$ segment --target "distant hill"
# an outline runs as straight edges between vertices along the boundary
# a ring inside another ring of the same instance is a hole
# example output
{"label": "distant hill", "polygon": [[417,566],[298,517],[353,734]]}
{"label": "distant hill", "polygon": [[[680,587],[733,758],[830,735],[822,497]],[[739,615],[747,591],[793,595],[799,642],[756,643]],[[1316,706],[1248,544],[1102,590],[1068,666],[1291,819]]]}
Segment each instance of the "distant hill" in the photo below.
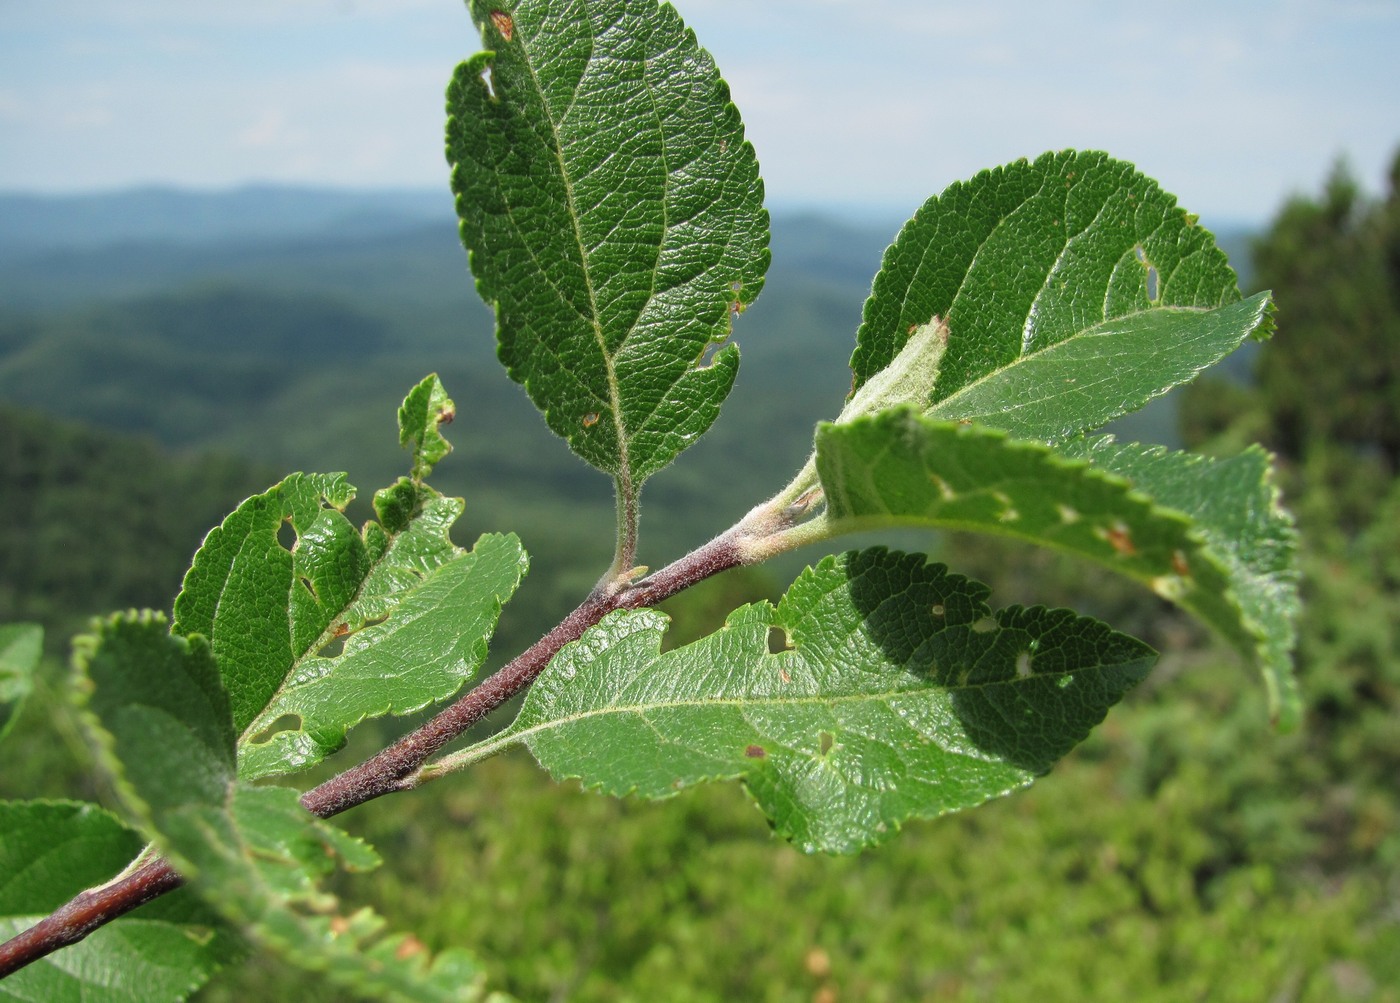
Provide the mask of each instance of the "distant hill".
{"label": "distant hill", "polygon": [[[439,468],[438,486],[469,501],[461,540],[489,528],[519,531],[533,556],[535,607],[556,611],[590,586],[610,554],[613,507],[609,481],[570,455],[495,361],[491,314],[475,294],[448,197],[422,193],[352,193],[252,187],[219,195],[153,190],[55,199],[0,195],[0,401],[110,431],[140,434],[180,452],[216,451],[282,470],[345,470],[366,496],[404,471],[393,419],[402,395],[427,372],[439,372],[459,407],[450,433],[457,452]],[[814,423],[837,413],[851,382],[847,364],[871,279],[898,224],[843,221],[809,212],[775,213],[772,231],[773,262],[762,297],[735,325],[743,360],[735,389],[712,432],[648,485],[644,501],[642,561],[667,561],[725,526],[787,479],[808,455]],[[1173,443],[1176,413],[1170,400],[1131,417],[1124,435]]]}
{"label": "distant hill", "polygon": [[316,235],[381,234],[407,228],[452,214],[451,195],[445,191],[347,191],[279,186],[249,186],[225,191],[207,192],[160,187],[60,196],[0,192],[0,261],[52,250],[85,250],[124,245],[162,243],[192,246],[298,238]]}
{"label": "distant hill", "polygon": [[50,650],[65,651],[70,633],[86,626],[87,617],[123,607],[144,606],[168,610],[191,558],[207,531],[246,495],[262,489],[277,475],[264,466],[217,453],[175,458],[148,440],[86,428],[0,405],[0,498],[4,498],[5,518],[0,521],[0,623],[31,619],[46,624]]}
{"label": "distant hill", "polygon": [[[463,539],[483,529],[515,529],[526,539],[535,564],[532,587],[556,589],[564,602],[591,585],[611,550],[612,499],[609,481],[573,458],[495,361],[490,313],[475,294],[449,200],[395,206],[397,196],[358,202],[339,194],[255,189],[221,195],[143,192],[80,199],[30,200],[28,230],[12,222],[0,266],[0,400],[104,429],[143,434],[177,450],[220,450],[282,469],[346,470],[364,495],[401,473],[405,462],[394,433],[394,414],[402,394],[427,372],[439,371],[460,409],[450,434],[457,451],[440,469],[439,487],[469,499]],[[805,459],[814,422],[837,412],[850,381],[847,365],[862,300],[895,227],[846,224],[808,213],[773,220],[774,262],[764,294],[735,327],[743,358],[738,384],[713,432],[649,485],[645,502],[644,560],[666,560],[707,537],[783,482]],[[76,224],[85,212],[104,221],[91,233]],[[38,228],[46,237],[31,244],[19,237]]]}

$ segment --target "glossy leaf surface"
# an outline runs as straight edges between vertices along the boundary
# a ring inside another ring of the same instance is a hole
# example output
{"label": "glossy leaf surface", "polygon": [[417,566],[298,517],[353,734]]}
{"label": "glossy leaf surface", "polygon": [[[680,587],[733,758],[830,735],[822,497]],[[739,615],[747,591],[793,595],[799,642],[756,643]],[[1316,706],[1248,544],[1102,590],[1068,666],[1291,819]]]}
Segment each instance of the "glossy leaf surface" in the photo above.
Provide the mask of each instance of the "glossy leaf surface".
{"label": "glossy leaf surface", "polygon": [[729,346],[708,357],[709,347],[729,337],[732,315],[759,295],[768,261],[768,223],[755,156],[716,67],[671,6],[645,0],[476,2],[470,4],[488,50],[461,65],[449,87],[447,145],[462,234],[480,295],[496,310],[499,355],[513,379],[523,384],[548,423],[583,458],[616,478],[633,495],[647,476],[664,466],[710,426],[736,375],[738,351]]}
{"label": "glossy leaf surface", "polygon": [[[1156,655],[1142,643],[1069,611],[1013,607],[991,614],[985,587],[914,556],[874,550],[828,558],[802,574],[776,608],[765,603],[741,607],[718,633],[665,654],[659,652],[666,619],[652,610],[614,614],[559,653],[532,689],[507,738],[526,743],[549,772],[609,793],[662,797],[701,781],[741,777],[778,832],[808,851],[850,852],[888,838],[908,819],[930,817],[972,806],[1030,783],[1080,740],[1151,667]],[[770,652],[771,638],[782,638],[784,650]]]}

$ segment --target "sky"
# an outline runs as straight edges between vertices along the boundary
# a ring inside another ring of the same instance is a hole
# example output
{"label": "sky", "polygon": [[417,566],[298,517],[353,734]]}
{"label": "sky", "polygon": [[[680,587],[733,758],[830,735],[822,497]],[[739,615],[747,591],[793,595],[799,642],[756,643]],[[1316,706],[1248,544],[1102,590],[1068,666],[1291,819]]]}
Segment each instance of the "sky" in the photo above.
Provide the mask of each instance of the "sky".
{"label": "sky", "polygon": [[[722,68],[759,157],[771,205],[910,212],[930,195],[980,170],[1056,148],[1102,149],[1138,165],[1208,223],[1261,223],[1291,194],[1314,192],[1340,156],[1369,190],[1380,191],[1400,136],[1400,0],[1164,0],[1160,3],[933,0],[679,0],[677,7]],[[0,0],[0,191],[76,192],[155,184],[207,189],[270,182],[358,188],[435,188],[448,184],[442,149],[442,94],[453,65],[481,47],[467,10],[453,0]]]}

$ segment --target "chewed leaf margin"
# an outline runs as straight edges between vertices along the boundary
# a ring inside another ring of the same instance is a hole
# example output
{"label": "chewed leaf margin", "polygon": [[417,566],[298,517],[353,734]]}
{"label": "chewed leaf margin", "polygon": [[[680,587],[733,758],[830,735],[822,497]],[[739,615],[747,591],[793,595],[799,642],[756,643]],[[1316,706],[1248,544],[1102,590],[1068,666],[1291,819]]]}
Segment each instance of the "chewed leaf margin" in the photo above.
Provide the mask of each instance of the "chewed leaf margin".
{"label": "chewed leaf margin", "polygon": [[528,568],[528,560],[515,535],[486,534],[468,552],[451,541],[451,529],[465,508],[462,499],[444,497],[423,480],[450,448],[440,429],[456,411],[437,376],[431,374],[409,393],[399,411],[400,441],[412,452],[412,473],[374,495],[377,520],[357,531],[343,512],[356,493],[343,474],[292,474],[266,492],[246,500],[205,538],[176,600],[173,631],[180,636],[206,638],[212,648],[232,705],[239,736],[241,776],[254,779],[309,769],[343,746],[349,729],[383,714],[406,715],[454,695],[482,665],[500,613]]}

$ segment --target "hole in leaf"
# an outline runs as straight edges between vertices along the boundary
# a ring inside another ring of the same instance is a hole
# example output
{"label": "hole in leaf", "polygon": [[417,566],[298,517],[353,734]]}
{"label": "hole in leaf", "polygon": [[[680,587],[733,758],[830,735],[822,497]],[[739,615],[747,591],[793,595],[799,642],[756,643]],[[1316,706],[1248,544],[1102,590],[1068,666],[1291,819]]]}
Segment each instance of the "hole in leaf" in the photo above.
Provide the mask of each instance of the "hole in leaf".
{"label": "hole in leaf", "polygon": [[1031,665],[1032,659],[1030,651],[1023,651],[1018,654],[1016,661],[1016,673],[1018,678],[1024,679],[1032,676],[1032,670]]}
{"label": "hole in leaf", "polygon": [[275,719],[264,729],[253,736],[249,740],[250,744],[261,744],[270,741],[275,734],[286,731],[300,731],[303,725],[299,715],[291,714],[285,714]]}
{"label": "hole in leaf", "polygon": [[480,74],[481,78],[491,100],[497,100],[497,94],[495,89],[492,68],[488,66]]}
{"label": "hole in leaf", "polygon": [[997,622],[993,617],[987,616],[979,619],[971,625],[971,629],[977,633],[989,633],[999,628]]}
{"label": "hole in leaf", "polygon": [[819,735],[819,752],[821,756],[825,757],[835,745],[835,736],[828,732],[822,731]]}
{"label": "hole in leaf", "polygon": [[589,428],[596,424],[600,418],[600,414],[597,412],[589,412],[583,416],[582,423],[585,428]]}
{"label": "hole in leaf", "polygon": [[1155,302],[1158,298],[1159,290],[1159,273],[1155,267],[1148,258],[1143,247],[1139,244],[1134,246],[1134,255],[1137,261],[1145,267],[1145,281],[1146,293],[1149,301]]}
{"label": "hole in leaf", "polygon": [[770,626],[768,630],[767,641],[768,653],[773,654],[791,650],[793,646],[784,627],[777,626]]}
{"label": "hole in leaf", "polygon": [[940,618],[945,616],[946,609],[943,603],[933,604],[931,608],[932,615]]}
{"label": "hole in leaf", "polygon": [[299,538],[291,522],[290,518],[285,518],[278,527],[277,537],[279,545],[289,552],[294,552]]}
{"label": "hole in leaf", "polygon": [[709,368],[713,363],[715,355],[722,346],[722,341],[708,342],[696,361],[693,368],[697,370],[701,370]]}

